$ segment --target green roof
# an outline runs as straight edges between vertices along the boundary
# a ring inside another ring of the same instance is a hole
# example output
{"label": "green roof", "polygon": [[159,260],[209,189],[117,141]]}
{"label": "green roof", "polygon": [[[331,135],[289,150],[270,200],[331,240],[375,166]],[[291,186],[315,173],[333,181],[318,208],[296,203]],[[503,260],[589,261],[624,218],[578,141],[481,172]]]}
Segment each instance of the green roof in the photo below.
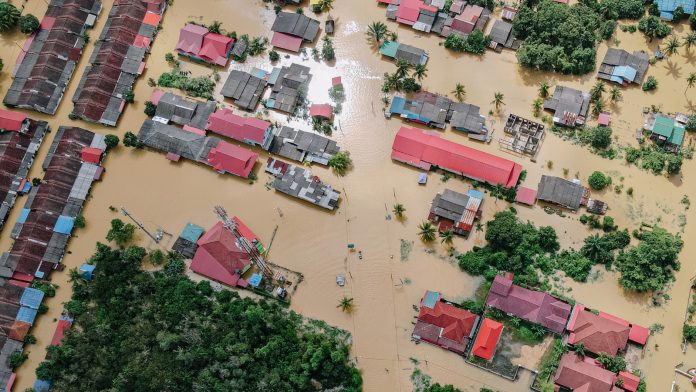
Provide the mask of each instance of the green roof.
{"label": "green roof", "polygon": [[396,56],[397,51],[400,45],[400,43],[392,41],[386,41],[381,45],[380,49],[380,53],[383,55],[393,58],[397,57]]}
{"label": "green roof", "polygon": [[685,131],[684,127],[677,125],[673,119],[662,115],[657,115],[654,126],[652,132],[665,138],[671,144],[677,145],[681,145],[683,142]]}

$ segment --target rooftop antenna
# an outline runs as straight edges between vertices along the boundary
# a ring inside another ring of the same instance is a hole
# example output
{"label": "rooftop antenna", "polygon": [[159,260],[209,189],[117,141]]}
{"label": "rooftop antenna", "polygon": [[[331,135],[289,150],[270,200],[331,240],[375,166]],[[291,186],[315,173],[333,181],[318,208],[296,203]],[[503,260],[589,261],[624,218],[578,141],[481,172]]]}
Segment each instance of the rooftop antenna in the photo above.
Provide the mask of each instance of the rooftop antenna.
{"label": "rooftop antenna", "polygon": [[231,233],[236,239],[239,246],[243,250],[249,255],[251,260],[267,280],[272,281],[273,279],[273,272],[267,264],[263,257],[257,249],[256,247],[249,243],[249,241],[239,233],[236,222],[230,218],[226,210],[220,206],[215,206],[214,210],[216,214],[222,222],[225,228],[231,232]]}
{"label": "rooftop antenna", "polygon": [[160,243],[159,242],[161,238],[161,234],[157,235],[159,236],[154,236],[138,221],[123,207],[121,207],[120,210],[121,214],[127,217],[131,220],[142,230],[156,243]]}

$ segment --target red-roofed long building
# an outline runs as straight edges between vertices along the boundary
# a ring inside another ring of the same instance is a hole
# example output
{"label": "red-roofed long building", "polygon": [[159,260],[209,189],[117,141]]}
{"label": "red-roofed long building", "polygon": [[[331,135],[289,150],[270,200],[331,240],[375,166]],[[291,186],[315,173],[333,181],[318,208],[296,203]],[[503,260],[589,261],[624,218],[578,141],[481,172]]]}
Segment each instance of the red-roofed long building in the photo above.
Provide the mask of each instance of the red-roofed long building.
{"label": "red-roofed long building", "polygon": [[522,170],[521,165],[509,160],[452,142],[441,138],[437,135],[424,132],[416,128],[401,127],[397,133],[392,148],[391,159],[425,170],[437,167],[462,176],[494,185],[501,185],[508,188],[516,186]]}
{"label": "red-roofed long building", "polygon": [[189,23],[182,28],[180,32],[179,40],[175,48],[179,54],[185,56],[220,66],[226,65],[235,39],[216,33],[212,33],[205,27]]}
{"label": "red-roofed long building", "polygon": [[571,306],[546,293],[523,288],[512,283],[511,279],[501,276],[496,276],[494,280],[486,300],[486,305],[497,309],[525,320],[542,326],[555,333],[563,333],[571,312]]}
{"label": "red-roofed long building", "polygon": [[493,320],[486,318],[481,325],[472,350],[472,354],[480,358],[490,361],[493,357],[499,340],[502,333],[503,328],[502,324]]}
{"label": "red-roofed long building", "polygon": [[413,339],[422,340],[459,354],[464,354],[467,346],[472,337],[474,328],[478,321],[479,316],[449,304],[443,301],[439,293],[435,292],[427,291],[421,301],[421,305],[417,323],[412,334]]}
{"label": "red-roofed long building", "polygon": [[257,154],[251,151],[223,141],[222,141],[210,150],[208,157],[208,163],[217,171],[223,173],[230,173],[244,178],[248,178],[253,168],[258,156]]}
{"label": "red-roofed long building", "polygon": [[224,136],[252,145],[258,145],[267,150],[272,140],[272,133],[273,127],[269,122],[253,117],[243,117],[236,114],[230,109],[225,108],[217,111],[209,117],[206,129],[214,133]]}
{"label": "red-roofed long building", "polygon": [[558,388],[566,388],[561,390],[565,390],[577,392],[621,392],[624,390],[614,385],[618,376],[614,373],[599,366],[592,359],[588,358],[584,359],[574,353],[566,353],[562,357],[556,374],[554,378],[554,382]]}

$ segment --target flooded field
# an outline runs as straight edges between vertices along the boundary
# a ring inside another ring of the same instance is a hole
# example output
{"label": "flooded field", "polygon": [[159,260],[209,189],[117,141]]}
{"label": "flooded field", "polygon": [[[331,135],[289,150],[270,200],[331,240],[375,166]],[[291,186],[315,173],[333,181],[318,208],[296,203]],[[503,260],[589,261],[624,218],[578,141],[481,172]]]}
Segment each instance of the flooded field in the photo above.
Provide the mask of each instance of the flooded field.
{"label": "flooded field", "polygon": [[[382,114],[381,75],[394,70],[393,64],[380,58],[376,48],[366,41],[364,32],[369,22],[385,20],[384,11],[371,0],[337,0],[332,14],[337,20],[335,65],[281,55],[281,65],[295,61],[311,67],[313,76],[308,99],[316,103],[327,103],[331,76],[342,76],[347,96],[332,137],[353,157],[354,167],[344,178],[316,165],[311,171],[342,192],[340,209],[331,214],[265,188],[268,178],[261,167],[268,155],[261,152],[256,168],[259,179],[253,184],[186,161],[172,165],[161,153],[118,148],[106,157],[104,181],[95,185],[85,211],[86,228],[77,230],[69,245],[65,272],[55,272],[51,279],[61,287],[47,303],[50,310],[33,327],[38,343],[28,347],[29,359],[19,370],[15,391],[32,386],[35,368],[43,359],[64,303],[70,296],[67,269],[81,265],[92,252],[96,241],[103,241],[110,220],[119,216],[108,207],[125,207],[150,229],[160,228],[176,237],[188,221],[209,228],[216,220],[212,207],[219,204],[241,219],[267,243],[277,225],[278,230],[269,256],[273,262],[304,273],[305,278],[294,296],[291,308],[309,317],[321,319],[353,333],[353,354],[363,373],[366,391],[410,391],[411,357],[421,360],[420,368],[437,382],[453,384],[466,391],[476,391],[483,386],[510,392],[528,390],[530,373],[520,372],[521,380],[514,384],[473,367],[454,354],[426,344],[414,345],[410,340],[416,305],[426,289],[439,290],[446,299],[460,300],[472,296],[480,281],[462,272],[441,245],[424,246],[417,238],[417,225],[426,218],[433,195],[446,188],[464,192],[470,185],[454,178],[445,183],[433,172],[426,187],[417,185],[417,170],[391,161],[390,154],[394,134],[403,123],[397,119],[385,120]],[[526,184],[534,188],[543,173],[563,176],[563,169],[585,181],[592,171],[603,170],[635,192],[633,196],[609,190],[599,196],[608,203],[619,227],[633,230],[642,222],[658,223],[674,233],[682,228],[685,245],[680,258],[683,267],[668,292],[671,297],[662,307],[652,307],[650,297],[626,293],[619,287],[615,273],[603,271],[588,284],[564,283],[569,297],[645,326],[660,322],[666,329],[652,338],[639,367],[645,371],[650,391],[667,391],[675,378],[684,390],[691,388],[686,378],[673,372],[676,363],[696,368],[696,349],[690,346],[684,354],[680,344],[690,278],[695,274],[694,209],[686,210],[680,201],[685,194],[696,200],[696,161],[685,161],[680,178],[665,178],[625,164],[623,159],[608,160],[550,134],[545,138],[536,162],[504,152],[495,140],[489,144],[474,142],[448,127],[442,137],[517,161],[528,171]],[[446,94],[459,82],[467,85],[466,101],[480,106],[487,114],[495,91],[505,94],[505,104],[499,114],[489,116],[488,123],[495,131],[494,140],[503,133],[501,122],[510,112],[532,118],[532,104],[541,81],[589,90],[595,81],[593,73],[579,78],[521,70],[513,52],[487,53],[482,57],[454,54],[440,46],[441,39],[388,23],[389,28],[398,32],[399,41],[429,50],[430,58],[424,90]],[[120,136],[129,131],[136,132],[145,118],[144,105],[153,90],[146,81],[170,69],[163,57],[175,47],[179,29],[190,19],[206,24],[218,19],[225,30],[267,38],[275,14],[261,0],[176,0],[163,19],[163,29],[155,40],[145,73],[135,85],[135,104],[128,105],[116,129],[67,119],[73,105],[70,101],[94,45],[88,45],[56,116],[51,117],[30,113],[31,118],[46,119],[54,130],[65,124]],[[636,87],[624,88],[622,102],[607,105],[613,116],[612,126],[619,145],[637,145],[633,131],[642,125],[641,107],[656,104],[667,112],[691,112],[696,90],[685,92],[685,77],[696,70],[696,50],[680,49],[680,54],[651,66],[648,72],[659,80],[659,89],[649,94]],[[563,247],[577,247],[589,233],[575,214],[549,215],[540,207],[517,207],[521,218],[556,228]],[[4,95],[11,81],[9,74],[25,37],[17,33],[0,37],[0,54],[6,65],[0,80],[0,94]],[[647,42],[640,33],[621,33],[609,44],[631,50],[655,51],[659,41]],[[483,233],[474,232],[468,240],[457,238],[454,245],[461,252],[483,243]],[[488,197],[484,201],[484,221],[510,205]],[[266,54],[242,64],[231,62],[230,69],[249,70],[252,66],[271,67]],[[25,11],[42,17],[47,5],[43,0],[27,0]],[[90,35],[95,42],[113,1],[104,0],[104,9]],[[342,296],[354,297],[355,310],[347,315],[335,307]],[[385,219],[397,201],[407,208],[404,221]],[[184,68],[196,75],[210,74],[212,69],[183,60]],[[0,238],[0,250],[7,250],[11,244],[7,228]],[[24,200],[20,199],[8,221],[8,228],[16,220]],[[156,246],[140,231],[137,242],[151,249]],[[346,248],[352,242],[364,255],[362,261]],[[343,289],[334,283],[337,273],[349,278]],[[402,261],[402,240],[413,246]],[[42,160],[52,139],[50,134],[40,150]],[[608,46],[601,44],[597,57],[601,60]],[[298,120],[291,125],[309,129],[309,124]],[[39,164],[33,167],[32,176],[41,176]],[[284,116],[271,114],[274,120],[284,122]],[[689,26],[678,26],[677,31],[684,34]],[[533,352],[523,346],[521,354]]]}

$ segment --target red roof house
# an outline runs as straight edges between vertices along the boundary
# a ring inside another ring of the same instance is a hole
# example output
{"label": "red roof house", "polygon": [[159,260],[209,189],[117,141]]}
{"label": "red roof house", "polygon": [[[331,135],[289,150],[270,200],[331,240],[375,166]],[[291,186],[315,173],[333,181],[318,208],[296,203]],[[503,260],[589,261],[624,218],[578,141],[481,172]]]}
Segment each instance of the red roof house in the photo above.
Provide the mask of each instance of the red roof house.
{"label": "red roof house", "polygon": [[217,146],[211,149],[207,158],[210,165],[219,172],[230,173],[244,178],[248,178],[259,155],[251,151],[223,141],[221,141]]}
{"label": "red roof house", "polygon": [[333,119],[333,107],[329,104],[314,104],[310,106],[309,113],[311,118],[320,117],[330,120]]}
{"label": "red roof house", "polygon": [[197,241],[198,247],[191,264],[190,269],[194,272],[212,279],[218,282],[231,286],[239,286],[246,287],[246,283],[241,277],[251,264],[248,254],[237,245],[236,239],[232,233],[224,227],[223,222],[218,222]]}
{"label": "red roof house", "polygon": [[231,110],[226,108],[217,111],[209,117],[206,129],[210,131],[248,144],[257,145],[263,145],[266,140],[269,136],[271,131],[271,123],[254,117],[244,117],[237,115]]}
{"label": "red roof house", "polygon": [[476,5],[467,5],[463,12],[459,15],[453,19],[451,29],[465,34],[469,34],[474,30],[475,26],[483,11],[483,7]]}
{"label": "red roof house", "polygon": [[52,346],[56,346],[60,345],[63,338],[66,330],[70,329],[72,325],[72,321],[61,318],[59,319],[53,336],[50,345]]}
{"label": "red roof house", "polygon": [[[647,336],[643,336],[646,331],[649,333],[645,328],[639,326],[631,327],[630,323],[618,317],[602,312],[595,314],[586,309],[583,305],[577,304],[573,311],[567,328],[570,333],[568,340],[568,344],[583,344],[586,349],[591,352],[597,354],[602,352],[614,356],[620,351],[624,350],[629,340],[642,345],[647,341]],[[632,329],[634,330],[634,339],[630,339]]]}
{"label": "red roof house", "polygon": [[180,31],[179,40],[175,48],[180,54],[197,55],[203,45],[203,38],[208,33],[208,29],[205,27],[192,24],[186,24]]}
{"label": "red roof house", "polygon": [[5,110],[0,110],[0,129],[8,131],[21,131],[27,118],[25,114],[17,112]]}
{"label": "red roof house", "polygon": [[535,204],[537,197],[537,192],[536,190],[521,186],[518,189],[515,200],[518,203],[532,206]]}
{"label": "red roof house", "polygon": [[392,148],[392,159],[425,170],[430,170],[433,165],[446,170],[472,179],[506,187],[514,187],[517,183],[522,170],[521,165],[509,160],[449,141],[441,138],[435,134],[426,133],[416,128],[401,127],[397,133]]}
{"label": "red roof house", "polygon": [[440,294],[436,292],[427,291],[421,301],[420,311],[416,325],[412,334],[413,337],[441,347],[459,354],[464,354],[467,344],[472,335],[474,326],[478,320],[478,316],[465,310],[446,303],[441,298]]}
{"label": "red roof house", "polygon": [[219,66],[225,66],[227,63],[228,57],[234,41],[232,38],[219,34],[213,33],[209,33],[204,36],[203,43],[201,50],[198,53],[198,57]]}
{"label": "red roof house", "polygon": [[640,383],[640,377],[626,371],[620,371],[617,378],[623,381],[622,388],[627,391],[632,392],[636,391]]}
{"label": "red roof house", "polygon": [[496,276],[494,280],[486,300],[486,305],[544,327],[555,333],[559,334],[563,332],[571,312],[571,308],[569,304],[565,303],[546,293],[537,291],[529,290],[513,284],[511,279],[503,276]]}
{"label": "red roof house", "polygon": [[271,41],[271,46],[282,49],[294,52],[299,52],[303,39],[302,37],[295,36],[280,32],[274,32]]}
{"label": "red roof house", "polygon": [[472,354],[480,358],[490,361],[494,357],[495,350],[503,330],[503,325],[500,323],[490,319],[485,318],[482,323],[472,349]]}
{"label": "red roof house", "polygon": [[599,366],[592,361],[585,361],[579,356],[574,353],[565,353],[561,359],[553,382],[559,387],[563,387],[569,390],[577,392],[617,392],[622,390],[614,385],[617,378],[616,374]]}
{"label": "red roof house", "polygon": [[84,147],[81,152],[82,161],[95,164],[99,164],[101,160],[102,155],[104,151],[100,148],[88,147]]}

